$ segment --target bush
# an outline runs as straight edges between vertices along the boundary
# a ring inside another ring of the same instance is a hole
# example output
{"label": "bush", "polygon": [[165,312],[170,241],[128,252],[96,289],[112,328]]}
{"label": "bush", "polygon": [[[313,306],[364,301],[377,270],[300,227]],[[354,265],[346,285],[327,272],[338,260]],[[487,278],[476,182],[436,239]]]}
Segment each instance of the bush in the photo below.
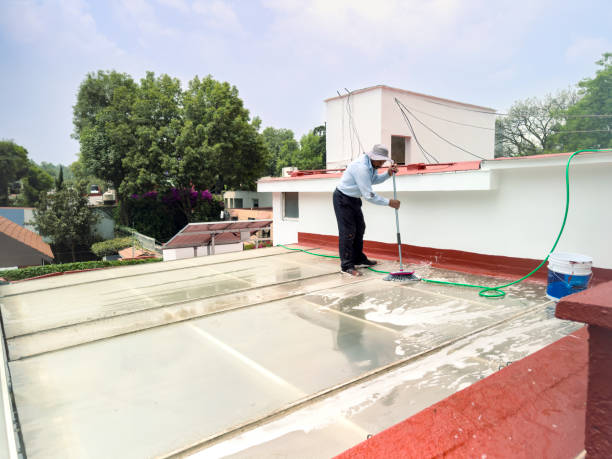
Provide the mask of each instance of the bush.
{"label": "bush", "polygon": [[150,259],[131,260],[121,261],[98,261],[82,262],[59,264],[29,267],[25,268],[0,271],[0,276],[10,281],[26,279],[56,272],[61,272],[110,267],[162,261],[160,258],[152,258]]}
{"label": "bush", "polygon": [[[264,241],[258,243],[257,248],[259,248],[272,247],[272,243],[269,241]],[[243,248],[243,250],[251,250],[255,248],[255,243],[244,243]]]}
{"label": "bush", "polygon": [[116,254],[120,250],[132,246],[134,240],[130,237],[122,237],[96,243],[91,246],[91,251],[99,257],[101,257]]}

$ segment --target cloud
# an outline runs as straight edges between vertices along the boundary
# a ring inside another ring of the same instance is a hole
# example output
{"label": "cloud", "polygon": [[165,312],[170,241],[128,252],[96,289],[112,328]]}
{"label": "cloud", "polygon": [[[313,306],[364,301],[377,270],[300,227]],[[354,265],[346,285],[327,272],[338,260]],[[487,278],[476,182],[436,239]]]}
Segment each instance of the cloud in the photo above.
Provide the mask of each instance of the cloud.
{"label": "cloud", "polygon": [[220,0],[209,1],[205,0],[197,0],[192,3],[192,8],[194,12],[204,17],[208,26],[219,29],[226,29],[227,31],[238,32],[243,32],[243,29],[235,12],[229,4]]}
{"label": "cloud", "polygon": [[263,0],[263,5],[278,16],[273,28],[275,34],[301,41],[325,41],[330,46],[337,45],[347,47],[370,56],[384,52],[390,47],[401,48],[405,56],[424,53],[431,49],[441,49],[471,55],[483,53],[507,56],[515,52],[522,38],[530,26],[552,0],[533,2],[529,0],[498,0],[493,7],[488,0],[387,0],[381,3],[368,0],[312,0],[308,1],[292,0]]}
{"label": "cloud", "polygon": [[186,2],[185,0],[157,0],[160,5],[169,7],[177,10],[182,13],[187,13],[190,11],[190,7]]}
{"label": "cloud", "polygon": [[84,1],[80,0],[63,0],[59,2],[50,0],[39,2],[5,2],[0,11],[0,23],[10,37],[17,43],[35,46],[46,54],[57,55],[67,52],[81,54],[89,54],[99,52],[111,53],[122,56],[123,51],[113,42],[97,30],[97,26]]}

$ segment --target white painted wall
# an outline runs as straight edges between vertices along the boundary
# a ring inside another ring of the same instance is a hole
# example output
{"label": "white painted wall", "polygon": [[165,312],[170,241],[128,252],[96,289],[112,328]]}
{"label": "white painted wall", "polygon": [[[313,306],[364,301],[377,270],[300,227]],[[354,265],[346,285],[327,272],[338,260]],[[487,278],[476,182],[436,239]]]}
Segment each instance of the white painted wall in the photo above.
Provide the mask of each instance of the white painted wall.
{"label": "white painted wall", "polygon": [[253,208],[254,204],[253,199],[258,199],[258,208],[268,207],[272,207],[272,194],[270,193],[249,191],[228,191],[223,193],[223,199],[226,204],[226,208],[237,208],[231,205],[231,200],[229,206],[227,201],[238,198],[242,199],[242,208]]}
{"label": "white painted wall", "polygon": [[[327,168],[336,168],[343,167],[361,154],[356,136],[350,127],[348,109],[348,97],[344,97],[326,101],[326,144]],[[375,143],[380,143],[381,135],[381,124],[382,114],[381,110],[382,94],[382,89],[378,88],[350,96],[350,104],[354,122],[363,150],[368,151]]]}
{"label": "white painted wall", "polygon": [[[415,117],[441,136],[470,152],[487,159],[492,159],[494,155],[494,137],[495,117],[494,113],[481,113],[467,110],[465,105],[448,101],[441,102],[427,97],[410,94],[388,88],[382,92],[382,122],[381,143],[391,147],[391,136],[396,135],[413,136],[394,99],[399,99],[412,113]],[[419,141],[426,151],[434,156],[441,162],[448,162],[471,161],[480,159],[452,146],[441,139],[409,115],[410,120]],[[409,154],[406,163],[428,163],[412,137],[408,142]],[[487,129],[482,129],[472,126],[478,126]]]}
{"label": "white painted wall", "polygon": [[[542,259],[552,247],[561,226],[565,202],[565,165],[567,157],[552,157],[541,159],[531,158],[501,161],[485,161],[481,170],[457,173],[399,176],[397,182],[402,205],[399,213],[402,242],[412,245],[522,258]],[[612,226],[612,212],[607,211],[612,193],[612,154],[600,154],[574,158],[570,172],[571,188],[571,205],[565,231],[556,250],[592,255],[596,267],[612,269],[612,245],[609,240]],[[285,226],[288,222],[276,221],[277,201],[274,202],[275,230],[288,237],[299,232],[332,235],[338,235],[332,203],[331,191],[300,192],[300,217],[297,225]],[[366,222],[365,239],[389,243],[396,242],[393,208],[372,205],[364,200],[363,209]],[[482,176],[488,176],[488,184],[470,189],[444,186],[443,182],[456,180],[460,173],[469,182],[482,182]],[[298,183],[314,185],[308,180],[276,182],[277,189]],[[436,178],[438,188],[417,186],[419,181]],[[333,179],[315,180],[324,183],[325,188],[333,188]],[[381,191],[382,196],[391,197],[392,191]],[[391,181],[387,181],[377,189],[390,185]]]}
{"label": "white painted wall", "polygon": [[[299,220],[293,219],[287,219],[283,218],[283,201],[281,192],[276,192],[271,194],[273,195],[273,245],[284,244],[290,244],[297,243]],[[299,214],[302,215],[302,194],[300,194],[298,198],[299,202]]]}
{"label": "white painted wall", "polygon": [[170,261],[188,258],[194,258],[194,251],[193,247],[188,247],[186,248],[163,249],[162,254],[163,252],[163,261]]}
{"label": "white painted wall", "polygon": [[[381,143],[391,148],[391,136],[413,136],[393,98],[397,97],[416,117],[444,138],[483,158],[490,159],[494,157],[494,113],[482,113],[464,110],[468,108],[475,110],[487,110],[456,102],[448,101],[382,86],[355,93],[350,98],[352,117],[364,151],[369,151],[374,144]],[[360,153],[355,135],[349,128],[349,115],[347,109],[347,96],[326,101],[327,138],[327,168],[336,168],[345,166]],[[410,116],[410,119],[419,141],[424,148],[441,162],[453,162],[475,160],[479,159],[464,152],[446,143]],[[406,145],[407,163],[427,162],[420,151],[413,138],[409,138]]]}

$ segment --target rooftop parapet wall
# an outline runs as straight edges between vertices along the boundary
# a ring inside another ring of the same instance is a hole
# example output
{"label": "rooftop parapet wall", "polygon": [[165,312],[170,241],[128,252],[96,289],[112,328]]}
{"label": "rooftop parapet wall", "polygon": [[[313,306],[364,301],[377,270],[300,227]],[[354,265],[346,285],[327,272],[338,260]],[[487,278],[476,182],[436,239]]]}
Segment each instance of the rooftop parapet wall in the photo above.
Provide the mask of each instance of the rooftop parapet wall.
{"label": "rooftop parapet wall", "polygon": [[589,342],[589,359],[585,443],[585,448],[589,458],[602,459],[612,458],[612,282],[608,282],[566,297],[558,303],[556,313],[558,318],[576,321],[588,324]]}

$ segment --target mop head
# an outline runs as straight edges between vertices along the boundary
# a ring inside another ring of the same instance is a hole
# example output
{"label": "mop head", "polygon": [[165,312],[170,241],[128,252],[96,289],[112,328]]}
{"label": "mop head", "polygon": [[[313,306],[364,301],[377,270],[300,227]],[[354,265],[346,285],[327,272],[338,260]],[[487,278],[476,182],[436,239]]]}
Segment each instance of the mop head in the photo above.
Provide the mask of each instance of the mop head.
{"label": "mop head", "polygon": [[383,278],[383,280],[388,281],[404,282],[413,281],[418,281],[421,279],[414,275],[414,271],[399,271],[397,272],[392,272]]}

